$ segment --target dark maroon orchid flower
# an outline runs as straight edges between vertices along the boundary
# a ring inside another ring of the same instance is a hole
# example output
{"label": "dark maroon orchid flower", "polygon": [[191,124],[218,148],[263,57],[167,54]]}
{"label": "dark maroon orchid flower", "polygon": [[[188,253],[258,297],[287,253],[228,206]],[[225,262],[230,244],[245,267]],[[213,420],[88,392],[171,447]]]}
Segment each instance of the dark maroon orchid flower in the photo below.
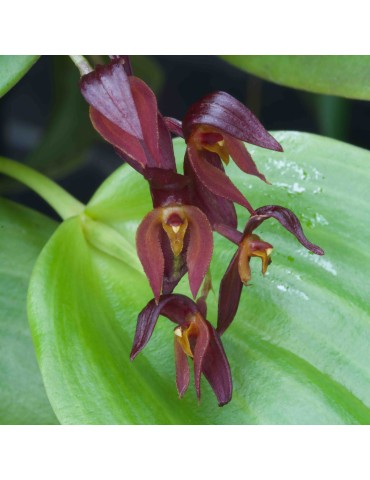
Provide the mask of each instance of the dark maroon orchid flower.
{"label": "dark maroon orchid flower", "polygon": [[200,382],[203,373],[216,395],[220,407],[231,401],[232,391],[232,382],[229,364],[218,334],[211,324],[205,318],[205,302],[201,307],[184,295],[174,294],[160,297],[158,304],[152,299],[139,315],[136,330],[133,346],[130,357],[132,361],[136,356],[146,345],[150,339],[156,324],[159,315],[163,315],[177,325],[174,331],[174,340],[177,390],[181,399],[188,387],[190,375],[188,357],[193,360],[194,368],[194,377],[196,392],[199,400],[201,395]]}
{"label": "dark maroon orchid flower", "polygon": [[[184,136],[187,144],[187,157],[191,168],[204,186],[214,194],[246,207],[253,215],[254,211],[250,204],[225,174],[222,167],[214,165],[214,153],[227,165],[230,156],[243,172],[257,176],[266,182],[264,175],[259,172],[252,158],[245,147],[243,141],[262,147],[282,152],[282,147],[265,129],[255,116],[241,103],[230,95],[224,92],[216,92],[203,98],[191,106],[186,114],[182,124]],[[178,133],[178,126],[173,119],[167,119],[167,124],[172,132]]]}
{"label": "dark maroon orchid flower", "polygon": [[134,168],[142,173],[143,169],[147,167],[154,167],[175,170],[175,163],[170,135],[163,119],[158,110],[156,97],[150,88],[140,79],[131,75],[132,71],[127,59],[123,56],[112,56],[114,57],[108,65],[98,65],[94,71],[82,77],[80,83],[81,92],[90,105],[90,117],[95,128],[102,136],[106,140],[114,146],[119,154]]}
{"label": "dark maroon orchid flower", "polygon": [[275,205],[271,205],[258,208],[255,215],[251,216],[247,223],[243,233],[241,233],[224,225],[217,225],[214,229],[234,243],[238,244],[238,249],[233,257],[223,278],[220,285],[219,298],[219,305],[217,331],[220,335],[224,333],[235,317],[239,303],[243,284],[247,285],[251,278],[251,272],[249,262],[252,257],[260,257],[262,261],[262,272],[264,275],[271,260],[270,257],[272,250],[272,245],[262,240],[252,232],[262,223],[269,218],[274,218],[280,222],[282,226],[295,236],[300,243],[306,248],[317,255],[323,255],[324,251],[318,246],[311,243],[304,235],[301,224],[295,214],[287,208]]}
{"label": "dark maroon orchid flower", "polygon": [[213,238],[211,226],[207,218],[201,210],[194,206],[173,204],[168,206],[155,208],[146,216],[138,228],[136,236],[137,252],[157,301],[162,291],[166,263],[173,266],[168,268],[171,273],[166,273],[167,283],[171,280],[167,277],[172,274],[173,278],[170,289],[173,283],[177,283],[184,273],[184,249],[186,267],[185,271],[188,269],[190,289],[195,298],[210,264],[213,250]]}

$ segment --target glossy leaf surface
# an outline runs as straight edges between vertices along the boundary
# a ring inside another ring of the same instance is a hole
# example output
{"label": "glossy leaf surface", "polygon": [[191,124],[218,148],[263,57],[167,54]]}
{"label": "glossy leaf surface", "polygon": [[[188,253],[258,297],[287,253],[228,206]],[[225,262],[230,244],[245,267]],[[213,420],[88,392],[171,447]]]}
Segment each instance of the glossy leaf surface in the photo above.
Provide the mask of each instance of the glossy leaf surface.
{"label": "glossy leaf surface", "polygon": [[353,55],[349,56],[328,55],[280,55],[276,56],[266,55],[240,55],[238,56],[223,56],[224,59],[239,68],[262,78],[282,85],[308,91],[357,99],[370,100],[370,85],[368,80],[370,75],[370,56]]}
{"label": "glossy leaf surface", "polygon": [[[138,314],[153,296],[139,264],[132,261],[136,228],[143,215],[151,210],[148,190],[141,177],[124,165],[101,186],[88,206],[87,213],[95,219],[108,224],[133,246],[125,248],[130,259],[127,263],[99,251],[87,243],[78,218],[70,219],[59,228],[42,252],[32,277],[29,298],[29,316],[47,391],[59,420],[63,423],[118,423],[313,424],[370,423],[370,323],[368,293],[369,229],[366,213],[369,205],[369,152],[327,138],[292,132],[279,132],[275,136],[284,148],[284,154],[248,146],[258,167],[272,182],[272,187],[253,177],[244,175],[231,163],[226,169],[228,174],[255,207],[270,204],[285,205],[298,215],[309,239],[323,248],[327,254],[321,258],[310,254],[276,220],[266,221],[255,232],[274,246],[272,263],[265,277],[261,276],[259,259],[251,259],[252,285],[243,289],[240,307],[233,323],[222,338],[233,376],[234,391],[231,403],[220,409],[207,382],[202,380],[202,403],[198,406],[194,390],[190,388],[182,400],[177,399],[173,344],[173,327],[165,318],[160,318],[150,341],[141,354],[131,363],[129,359]],[[221,278],[236,247],[215,233],[215,253],[211,266],[214,288],[217,293]],[[217,299],[211,291],[209,298],[209,320],[215,325]],[[179,140],[174,143],[178,160],[184,155],[184,144]],[[189,294],[188,281],[185,277],[176,291]],[[240,229],[244,227],[248,214],[239,207]]]}
{"label": "glossy leaf surface", "polygon": [[37,60],[38,60],[39,56],[29,55],[0,55],[0,98],[16,84],[27,72]]}
{"label": "glossy leaf surface", "polygon": [[32,268],[42,248],[52,233],[55,227],[55,223],[43,216],[35,212],[1,199],[0,204],[0,355],[0,424],[51,424],[58,423],[46,395],[41,376],[37,363],[26,313],[26,301],[28,284]]}

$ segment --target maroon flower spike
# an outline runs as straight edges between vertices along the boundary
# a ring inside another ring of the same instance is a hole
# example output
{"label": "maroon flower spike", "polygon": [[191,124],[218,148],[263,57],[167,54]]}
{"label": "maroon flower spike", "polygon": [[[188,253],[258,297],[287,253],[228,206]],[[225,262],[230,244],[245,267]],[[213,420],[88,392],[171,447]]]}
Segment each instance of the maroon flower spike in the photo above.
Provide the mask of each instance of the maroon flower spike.
{"label": "maroon flower spike", "polygon": [[187,153],[192,168],[204,186],[214,193],[246,207],[250,212],[255,213],[249,203],[223,172],[219,169],[215,169],[210,160],[210,152],[216,153],[227,165],[230,155],[240,169],[246,173],[257,176],[266,182],[264,175],[259,172],[252,158],[244,146],[244,141],[266,148],[282,152],[282,147],[265,129],[255,116],[241,103],[230,95],[224,92],[215,92],[192,105],[186,114],[182,125],[184,134],[188,147]]}
{"label": "maroon flower spike", "polygon": [[134,168],[140,172],[146,167],[153,167],[176,170],[175,163],[170,135],[163,119],[158,111],[156,97],[149,87],[140,79],[129,74],[131,70],[126,61],[117,55],[109,64],[104,66],[98,65],[94,71],[82,77],[80,83],[81,92],[90,105],[90,117],[95,128],[102,136],[106,140],[114,146],[119,154]]}
{"label": "maroon flower spike", "polygon": [[219,305],[217,331],[221,335],[227,329],[235,317],[239,303],[243,284],[247,285],[251,278],[251,272],[249,264],[251,257],[260,257],[262,261],[262,274],[266,272],[268,266],[271,262],[270,256],[272,251],[272,245],[262,240],[256,235],[252,233],[261,223],[270,218],[274,218],[278,220],[284,228],[294,235],[303,246],[317,255],[323,255],[324,251],[319,247],[311,243],[304,235],[300,222],[293,212],[286,208],[280,206],[272,205],[258,208],[255,215],[250,217],[244,230],[243,234],[224,225],[216,225],[214,230],[240,246],[233,257],[223,278],[220,285],[219,298]]}
{"label": "maroon flower spike", "polygon": [[[178,277],[181,272],[182,262],[175,261],[182,253],[186,244],[186,266],[188,271],[190,288],[192,293],[195,298],[210,264],[213,250],[213,237],[211,227],[207,218],[201,210],[191,205],[178,205],[174,204],[163,207],[157,207],[146,216],[138,228],[136,236],[137,252],[157,301],[162,291],[166,261],[164,253],[173,266],[173,276]],[[165,233],[170,244],[171,252],[165,246],[163,232]]]}
{"label": "maroon flower spike", "polygon": [[158,304],[152,299],[139,315],[136,330],[133,347],[130,355],[131,361],[144,348],[150,339],[156,324],[159,315],[163,315],[177,325],[174,331],[174,340],[177,390],[181,399],[188,387],[190,375],[188,357],[193,360],[194,368],[194,377],[196,392],[199,400],[201,395],[200,384],[201,374],[203,373],[214,391],[220,406],[224,405],[231,400],[232,392],[232,382],[229,364],[218,334],[210,323],[204,318],[203,313],[197,305],[185,295],[165,295],[160,298]]}

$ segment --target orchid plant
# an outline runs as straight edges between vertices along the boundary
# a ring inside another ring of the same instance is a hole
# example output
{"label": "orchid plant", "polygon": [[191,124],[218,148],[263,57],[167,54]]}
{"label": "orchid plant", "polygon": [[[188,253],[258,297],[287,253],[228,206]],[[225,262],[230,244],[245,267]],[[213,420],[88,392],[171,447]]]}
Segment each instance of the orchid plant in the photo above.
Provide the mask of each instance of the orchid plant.
{"label": "orchid plant", "polygon": [[[7,423],[370,423],[369,319],[366,296],[366,224],[363,213],[369,200],[368,177],[369,152],[327,138],[296,132],[268,132],[246,105],[224,91],[210,92],[189,106],[182,120],[160,114],[155,88],[133,68],[129,56],[114,55],[107,58],[71,56],[57,77],[65,80],[71,71],[71,87],[60,91],[62,136],[51,132],[47,142],[59,146],[54,171],[60,172],[63,147],[77,144],[86,129],[90,139],[103,139],[123,164],[103,182],[86,205],[38,170],[5,157],[0,157],[0,172],[26,185],[48,203],[61,219],[61,223],[3,199],[0,203],[1,250],[0,343],[0,420]],[[227,57],[227,61],[263,76],[265,58]],[[2,81],[0,68],[0,94],[11,86],[38,58],[19,57],[18,77]],[[361,74],[343,86],[346,96],[352,87]],[[73,115],[66,115],[66,104],[73,105]],[[276,77],[278,81],[290,85],[293,80]],[[315,79],[311,85],[326,85],[322,79]],[[320,66],[305,71],[319,73]],[[283,58],[270,61],[290,64]],[[294,67],[285,73],[294,77]]]}
{"label": "orchid plant", "polygon": [[[154,297],[139,315],[131,360],[145,347],[151,336],[159,314],[164,315],[179,326],[174,330],[175,340],[176,381],[180,398],[185,392],[189,383],[189,372],[186,356],[193,358],[196,393],[200,400],[200,375],[204,372],[221,406],[229,402],[232,396],[232,385],[230,369],[220,338],[233,320],[238,308],[242,284],[247,285],[251,279],[250,257],[260,257],[262,261],[262,274],[266,273],[273,247],[251,232],[267,218],[275,218],[308,249],[319,256],[324,250],[308,241],[295,214],[287,208],[275,205],[263,206],[255,210],[226,174],[222,163],[228,164],[230,156],[244,173],[256,176],[267,183],[265,176],[261,174],[243,142],[280,152],[283,148],[265,129],[247,107],[225,92],[214,92],[190,106],[182,122],[172,118],[164,119],[158,110],[155,95],[143,81],[134,76],[128,58],[114,55],[108,65],[100,66],[82,76],[80,85],[82,94],[90,105],[90,115],[93,125],[103,138],[114,146],[118,154],[148,181],[154,209],[146,215],[136,233],[137,252],[153,292]],[[217,330],[206,319],[206,299],[211,283],[210,265],[213,252],[213,231],[217,231],[239,246],[221,282]],[[187,272],[192,298],[196,298],[208,272],[208,286],[196,303],[188,298],[173,294],[176,285]],[[183,137],[187,145],[182,174],[177,171],[170,133]],[[234,202],[246,208],[251,215],[242,235],[237,229],[237,219]]]}

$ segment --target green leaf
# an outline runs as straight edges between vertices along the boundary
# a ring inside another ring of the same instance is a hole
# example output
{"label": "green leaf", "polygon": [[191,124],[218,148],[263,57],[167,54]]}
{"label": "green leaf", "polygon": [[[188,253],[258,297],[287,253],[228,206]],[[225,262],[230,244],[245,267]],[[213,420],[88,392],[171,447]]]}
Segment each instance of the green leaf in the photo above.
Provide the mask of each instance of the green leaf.
{"label": "green leaf", "polygon": [[269,81],[286,86],[313,92],[365,100],[370,100],[370,84],[368,80],[370,76],[370,56],[359,55],[355,56],[328,56],[312,55],[308,56],[296,55],[283,55],[275,56],[267,55],[239,56],[227,55],[222,58],[239,68]]}
{"label": "green leaf", "polygon": [[[138,264],[131,261],[136,227],[143,214],[151,209],[150,198],[142,178],[124,165],[101,186],[87,208],[88,215],[98,222],[104,222],[116,231],[112,244],[117,247],[117,235],[123,235],[128,261],[114,251],[110,256],[95,247],[105,236],[111,241],[109,230],[102,232],[100,223],[93,247],[86,239],[87,232],[82,218],[72,218],[60,226],[41,254],[32,277],[29,294],[29,318],[45,385],[54,410],[62,423],[111,423],[304,424],[370,424],[370,320],[368,306],[368,272],[364,266],[369,264],[367,208],[369,204],[370,152],[326,138],[293,132],[279,132],[274,134],[286,152],[281,153],[250,147],[260,170],[266,173],[273,186],[243,174],[231,163],[226,171],[256,207],[267,204],[280,204],[292,209],[299,215],[310,239],[327,250],[324,258],[311,255],[273,219],[259,227],[261,237],[274,245],[273,262],[266,277],[261,277],[259,259],[252,259],[253,285],[243,291],[239,312],[223,339],[233,375],[234,391],[232,402],[220,409],[207,382],[203,378],[201,406],[197,404],[194,388],[190,388],[182,400],[178,400],[175,385],[173,342],[173,325],[162,317],[147,347],[132,363],[128,360],[134,333],[137,314],[151,297],[147,281]],[[234,246],[215,234],[215,254],[212,264],[213,283],[217,294],[221,277],[235,250]],[[210,294],[209,319],[216,322],[216,296]],[[175,141],[176,156],[180,160],[184,153],[183,141]],[[189,293],[186,279],[182,280],[178,292]],[[247,213],[239,208],[241,228],[247,219]]]}
{"label": "green leaf", "polygon": [[26,302],[27,290],[32,268],[42,248],[52,233],[55,227],[55,223],[38,213],[1,199],[0,204],[0,355],[0,424],[52,424],[58,423],[46,395],[37,363],[26,314]]}
{"label": "green leaf", "polygon": [[0,55],[0,98],[6,93],[24,76],[37,60],[38,60],[39,56],[25,55]]}

